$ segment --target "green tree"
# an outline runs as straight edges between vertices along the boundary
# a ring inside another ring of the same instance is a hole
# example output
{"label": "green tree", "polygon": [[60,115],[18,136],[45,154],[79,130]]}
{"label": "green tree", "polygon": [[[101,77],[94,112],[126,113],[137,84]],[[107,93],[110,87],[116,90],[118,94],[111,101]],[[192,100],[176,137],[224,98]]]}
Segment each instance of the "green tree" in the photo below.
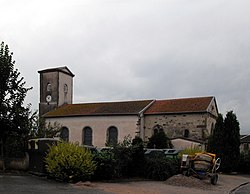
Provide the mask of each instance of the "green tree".
{"label": "green tree", "polygon": [[32,88],[26,88],[24,78],[20,76],[20,74],[18,70],[14,68],[15,62],[12,58],[13,54],[9,52],[8,44],[7,46],[2,41],[0,48],[0,111],[0,123],[1,127],[0,132],[1,152],[2,158],[7,157],[19,157],[23,155],[27,144],[27,140],[29,135],[30,124],[30,120],[32,116],[30,109],[30,105],[25,106],[23,105],[27,92]]}
{"label": "green tree", "polygon": [[167,136],[164,131],[160,131],[155,133],[149,138],[149,141],[147,145],[147,148],[154,148],[158,149],[167,148],[172,148],[173,146],[170,140]]}
{"label": "green tree", "polygon": [[207,151],[210,152],[214,153],[218,156],[217,157],[221,158],[222,163],[221,164],[220,170],[226,172],[230,172],[236,170],[238,166],[238,162],[240,157],[240,153],[239,149],[240,143],[240,130],[239,123],[236,116],[233,112],[234,111],[228,111],[224,120],[221,114],[218,116],[215,128],[212,132],[208,140],[208,144]]}
{"label": "green tree", "polygon": [[50,123],[51,122],[47,123],[46,122],[44,118],[39,116],[36,111],[33,116],[31,129],[30,133],[30,137],[33,138],[48,138],[59,137],[62,127],[58,122]]}
{"label": "green tree", "polygon": [[240,152],[239,148],[240,144],[240,130],[239,123],[236,116],[233,112],[234,111],[228,111],[224,120],[225,136],[224,147],[225,147],[222,159],[222,169],[225,171],[233,171],[237,169],[240,156]]}
{"label": "green tree", "polygon": [[211,130],[211,135],[209,136],[208,141],[207,151],[212,153],[216,153],[217,157],[221,158],[222,156],[224,144],[225,131],[224,128],[224,122],[223,115],[221,114],[219,114],[217,119],[216,122],[215,127],[212,132]]}

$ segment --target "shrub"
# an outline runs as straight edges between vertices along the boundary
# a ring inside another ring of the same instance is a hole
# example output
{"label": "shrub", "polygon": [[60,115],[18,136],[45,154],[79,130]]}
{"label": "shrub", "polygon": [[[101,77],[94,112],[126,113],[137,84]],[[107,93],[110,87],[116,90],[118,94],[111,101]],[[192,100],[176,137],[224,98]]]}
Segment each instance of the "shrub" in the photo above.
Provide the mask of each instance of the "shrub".
{"label": "shrub", "polygon": [[142,177],[144,174],[144,168],[145,160],[144,151],[143,142],[141,138],[137,137],[134,140],[133,138],[131,149],[131,160],[132,160],[128,168],[130,177],[131,176],[135,176]]}
{"label": "shrub", "polygon": [[88,180],[93,174],[96,167],[95,163],[93,161],[93,157],[91,153],[86,149],[79,146],[75,143],[71,143],[61,142],[56,145],[51,146],[47,155],[45,159],[46,167],[47,173],[48,171],[48,176],[57,179],[68,182],[75,182],[81,180]]}
{"label": "shrub", "polygon": [[178,170],[179,164],[177,160],[174,160],[163,157],[156,157],[154,158],[146,158],[145,171],[145,177],[151,179],[163,181],[172,176],[178,173]]}
{"label": "shrub", "polygon": [[113,178],[115,173],[115,164],[114,155],[111,149],[107,151],[101,152],[95,155],[94,159],[95,163],[96,161],[97,167],[94,173],[93,179],[98,180],[108,180]]}
{"label": "shrub", "polygon": [[120,144],[116,145],[113,150],[115,162],[115,178],[119,178],[128,177],[129,175],[129,166],[132,162],[131,151],[131,146],[127,147],[124,146]]}

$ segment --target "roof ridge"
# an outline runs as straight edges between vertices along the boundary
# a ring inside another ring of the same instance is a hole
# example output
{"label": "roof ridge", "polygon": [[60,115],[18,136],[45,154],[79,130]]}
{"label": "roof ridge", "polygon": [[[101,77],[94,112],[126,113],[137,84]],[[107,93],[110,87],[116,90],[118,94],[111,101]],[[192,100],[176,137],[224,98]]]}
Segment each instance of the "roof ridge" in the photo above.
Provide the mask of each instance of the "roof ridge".
{"label": "roof ridge", "polygon": [[214,96],[200,96],[198,97],[185,97],[175,98],[163,99],[159,99],[157,100],[156,98],[156,101],[161,101],[176,100],[185,100],[194,99],[209,98],[214,98]]}
{"label": "roof ridge", "polygon": [[110,104],[114,103],[118,103],[133,102],[142,102],[151,101],[155,101],[152,99],[146,99],[144,100],[130,100],[124,101],[126,100],[122,101],[105,101],[97,102],[99,101],[94,102],[90,102],[78,103],[70,104],[72,105],[76,105],[91,104],[103,104],[110,103]]}

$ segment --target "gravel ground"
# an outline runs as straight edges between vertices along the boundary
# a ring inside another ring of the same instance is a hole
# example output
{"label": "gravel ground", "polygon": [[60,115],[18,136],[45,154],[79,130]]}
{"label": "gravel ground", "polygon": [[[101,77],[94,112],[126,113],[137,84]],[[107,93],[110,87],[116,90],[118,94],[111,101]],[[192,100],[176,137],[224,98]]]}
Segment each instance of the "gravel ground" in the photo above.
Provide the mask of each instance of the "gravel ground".
{"label": "gravel ground", "polygon": [[209,179],[200,180],[196,178],[192,177],[185,177],[181,175],[176,175],[165,181],[130,181],[115,183],[107,183],[99,182],[89,183],[91,182],[83,183],[78,183],[74,185],[74,187],[81,188],[87,188],[91,189],[92,188],[101,190],[107,192],[117,194],[166,194],[164,193],[175,194],[183,193],[188,194],[219,194],[228,193],[235,188],[243,183],[250,182],[250,176],[246,177],[237,175],[224,175],[220,174],[219,179],[217,185],[211,185]]}

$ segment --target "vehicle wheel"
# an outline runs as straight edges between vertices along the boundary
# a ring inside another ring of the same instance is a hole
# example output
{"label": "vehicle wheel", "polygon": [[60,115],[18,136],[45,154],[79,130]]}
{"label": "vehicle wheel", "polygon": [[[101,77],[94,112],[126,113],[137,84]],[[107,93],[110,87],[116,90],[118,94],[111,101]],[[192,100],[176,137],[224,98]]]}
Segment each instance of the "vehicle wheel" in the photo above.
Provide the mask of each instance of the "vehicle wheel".
{"label": "vehicle wheel", "polygon": [[217,174],[213,174],[212,176],[211,174],[211,184],[216,185],[218,180],[218,175]]}

